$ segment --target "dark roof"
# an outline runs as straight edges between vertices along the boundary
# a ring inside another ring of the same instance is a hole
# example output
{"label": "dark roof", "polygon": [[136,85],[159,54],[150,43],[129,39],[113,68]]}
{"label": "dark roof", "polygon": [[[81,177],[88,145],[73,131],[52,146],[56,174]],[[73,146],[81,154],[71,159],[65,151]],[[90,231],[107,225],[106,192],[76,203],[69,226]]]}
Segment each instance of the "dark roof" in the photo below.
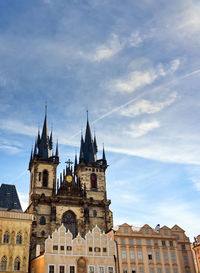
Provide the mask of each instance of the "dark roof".
{"label": "dark roof", "polygon": [[0,209],[9,210],[15,210],[22,211],[21,205],[19,200],[15,185],[3,184],[1,184],[0,189]]}

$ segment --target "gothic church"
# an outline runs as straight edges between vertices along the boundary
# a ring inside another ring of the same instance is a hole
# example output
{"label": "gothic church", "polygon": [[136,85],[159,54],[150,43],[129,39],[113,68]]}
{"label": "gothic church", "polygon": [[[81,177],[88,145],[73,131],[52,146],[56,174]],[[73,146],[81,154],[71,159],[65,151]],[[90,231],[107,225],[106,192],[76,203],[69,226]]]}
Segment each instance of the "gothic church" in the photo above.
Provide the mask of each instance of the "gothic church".
{"label": "gothic church", "polygon": [[57,167],[59,163],[59,158],[58,144],[57,142],[55,154],[53,154],[53,144],[52,131],[49,137],[48,131],[47,118],[47,112],[45,116],[42,134],[38,130],[38,134],[34,149],[31,153],[29,165],[30,177],[30,182],[29,205],[26,212],[34,214],[34,220],[32,224],[32,231],[30,252],[31,260],[39,254],[44,251],[44,247],[45,239],[57,229],[63,223],[67,230],[69,229],[75,238],[78,233],[84,237],[86,233],[97,225],[103,231],[109,230],[113,225],[113,221],[112,212],[108,209],[111,202],[107,199],[106,188],[106,178],[105,173],[108,166],[103,148],[102,160],[97,158],[97,146],[96,137],[92,138],[92,136],[89,122],[87,117],[87,122],[85,136],[81,135],[81,140],[79,160],[78,162],[76,154],[73,169],[71,160],[66,161],[66,168],[57,180]]}

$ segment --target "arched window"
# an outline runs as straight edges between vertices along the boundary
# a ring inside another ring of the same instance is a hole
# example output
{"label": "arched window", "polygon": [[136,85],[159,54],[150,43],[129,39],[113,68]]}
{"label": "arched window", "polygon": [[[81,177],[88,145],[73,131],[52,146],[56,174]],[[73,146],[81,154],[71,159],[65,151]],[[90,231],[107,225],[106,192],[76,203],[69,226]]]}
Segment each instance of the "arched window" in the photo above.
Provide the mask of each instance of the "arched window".
{"label": "arched window", "polygon": [[7,230],[4,234],[3,243],[9,243],[9,236],[10,238],[9,233]]}
{"label": "arched window", "polygon": [[4,255],[1,260],[1,271],[6,271],[7,263],[7,259]]}
{"label": "arched window", "polygon": [[91,189],[97,189],[97,175],[94,173],[92,173],[90,178],[91,182]]}
{"label": "arched window", "polygon": [[76,238],[77,232],[76,219],[76,215],[70,210],[66,211],[62,216],[62,222],[64,225],[67,231],[69,230],[72,234],[74,239],[75,236]]}
{"label": "arched window", "polygon": [[22,244],[22,236],[21,232],[18,232],[17,235],[16,240],[16,244]]}
{"label": "arched window", "polygon": [[48,187],[48,172],[49,171],[45,170],[43,172],[43,187]]}
{"label": "arched window", "polygon": [[46,220],[44,216],[41,216],[40,221],[40,225],[45,225],[46,224]]}
{"label": "arched window", "polygon": [[14,271],[20,271],[20,259],[21,258],[17,257],[14,262]]}

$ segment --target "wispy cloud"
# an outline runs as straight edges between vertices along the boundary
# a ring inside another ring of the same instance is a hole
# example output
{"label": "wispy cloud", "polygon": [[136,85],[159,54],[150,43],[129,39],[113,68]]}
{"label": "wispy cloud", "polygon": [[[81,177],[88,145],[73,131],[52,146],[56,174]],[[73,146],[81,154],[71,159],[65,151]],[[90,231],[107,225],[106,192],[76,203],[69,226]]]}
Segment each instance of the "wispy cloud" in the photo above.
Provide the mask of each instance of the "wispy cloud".
{"label": "wispy cloud", "polygon": [[134,71],[130,72],[125,76],[119,79],[115,79],[108,83],[108,88],[114,92],[128,93],[132,93],[133,92],[137,89],[144,87],[151,84],[157,79],[165,76],[176,71],[179,67],[180,63],[180,59],[174,59],[170,64],[169,68],[167,67],[166,66],[166,70],[162,64],[158,64],[157,68],[153,69],[153,68],[147,70],[139,71]]}
{"label": "wispy cloud", "polygon": [[25,135],[32,136],[36,135],[37,129],[37,128],[32,126],[26,125],[21,121],[19,120],[9,120],[3,119],[5,120],[0,120],[0,125],[2,130],[9,131],[17,134],[21,134]]}
{"label": "wispy cloud", "polygon": [[128,47],[137,47],[143,42],[143,38],[142,37],[139,33],[138,31],[131,33],[131,35],[127,37],[123,38],[125,37],[120,38],[117,34],[112,34],[110,39],[104,44],[102,44],[96,47],[95,51],[93,53],[89,54],[82,53],[83,56],[86,56],[87,59],[93,62],[100,62],[104,60],[106,60],[114,56],[125,48]]}
{"label": "wispy cloud", "polygon": [[125,116],[130,117],[137,116],[143,114],[153,114],[162,110],[166,107],[170,105],[176,100],[178,94],[174,93],[166,100],[161,102],[156,101],[154,102],[147,100],[144,99],[137,102],[132,105],[131,105],[126,108],[121,110],[121,114]]}
{"label": "wispy cloud", "polygon": [[131,137],[135,138],[140,137],[159,127],[160,127],[160,123],[156,120],[151,120],[153,121],[145,122],[141,122],[141,123],[137,125],[133,124],[131,124],[129,130],[125,132],[124,133],[131,136]]}

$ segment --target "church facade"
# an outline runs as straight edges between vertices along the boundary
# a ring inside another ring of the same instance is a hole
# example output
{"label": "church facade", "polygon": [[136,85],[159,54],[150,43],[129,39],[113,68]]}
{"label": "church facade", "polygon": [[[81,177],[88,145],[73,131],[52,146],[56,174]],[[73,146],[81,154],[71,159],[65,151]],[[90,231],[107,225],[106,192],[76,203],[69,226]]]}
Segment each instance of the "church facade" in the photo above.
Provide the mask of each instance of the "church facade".
{"label": "church facade", "polygon": [[29,165],[30,179],[29,205],[26,212],[33,214],[34,219],[32,225],[32,229],[30,255],[32,259],[44,251],[45,243],[46,238],[57,228],[63,224],[65,228],[71,232],[74,238],[79,234],[84,237],[88,231],[93,229],[97,225],[103,231],[109,230],[113,225],[113,218],[112,213],[109,208],[111,202],[107,199],[106,184],[106,176],[107,162],[104,149],[102,159],[97,158],[98,151],[97,146],[96,137],[92,137],[90,126],[88,119],[86,127],[85,136],[81,135],[81,140],[79,161],[75,155],[74,168],[72,168],[72,162],[68,160],[66,168],[57,180],[57,167],[59,164],[59,158],[58,144],[57,142],[55,154],[52,153],[53,149],[53,143],[52,132],[49,136],[47,122],[47,113],[45,113],[45,118],[42,133],[38,132],[38,134],[34,149],[31,153]]}

